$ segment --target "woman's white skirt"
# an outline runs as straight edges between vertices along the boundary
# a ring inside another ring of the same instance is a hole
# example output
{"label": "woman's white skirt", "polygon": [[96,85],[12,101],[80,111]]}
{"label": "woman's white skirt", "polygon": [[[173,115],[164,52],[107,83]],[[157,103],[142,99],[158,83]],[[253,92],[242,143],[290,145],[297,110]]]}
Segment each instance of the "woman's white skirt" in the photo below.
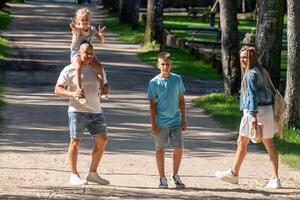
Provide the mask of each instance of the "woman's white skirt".
{"label": "woman's white skirt", "polygon": [[[272,138],[275,133],[275,128],[273,116],[273,106],[271,105],[267,105],[269,106],[259,106],[258,109],[257,118],[258,122],[259,122],[263,124],[263,138]],[[240,126],[239,133],[241,136],[250,137],[249,135],[249,131],[251,127],[251,115],[249,114],[247,109],[244,109],[243,112],[243,116],[241,120]]]}

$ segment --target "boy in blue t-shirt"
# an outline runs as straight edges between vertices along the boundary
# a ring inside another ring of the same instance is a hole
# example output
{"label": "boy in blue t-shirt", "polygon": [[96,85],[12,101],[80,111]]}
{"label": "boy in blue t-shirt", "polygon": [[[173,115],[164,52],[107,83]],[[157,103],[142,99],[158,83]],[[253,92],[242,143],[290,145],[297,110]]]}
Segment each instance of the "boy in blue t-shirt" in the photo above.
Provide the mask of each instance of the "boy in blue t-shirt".
{"label": "boy in blue t-shirt", "polygon": [[170,53],[165,52],[161,52],[158,56],[157,66],[161,73],[154,77],[149,83],[148,91],[147,95],[150,103],[150,114],[152,130],[152,134],[155,138],[156,160],[160,179],[159,188],[168,188],[168,182],[165,175],[164,165],[165,151],[169,139],[174,148],[173,157],[173,174],[170,181],[175,184],[176,188],[184,188],[185,186],[179,177],[178,173],[183,153],[183,142],[182,131],[186,130],[187,126],[186,121],[185,103],[184,96],[185,88],[180,76],[170,72],[172,65]]}

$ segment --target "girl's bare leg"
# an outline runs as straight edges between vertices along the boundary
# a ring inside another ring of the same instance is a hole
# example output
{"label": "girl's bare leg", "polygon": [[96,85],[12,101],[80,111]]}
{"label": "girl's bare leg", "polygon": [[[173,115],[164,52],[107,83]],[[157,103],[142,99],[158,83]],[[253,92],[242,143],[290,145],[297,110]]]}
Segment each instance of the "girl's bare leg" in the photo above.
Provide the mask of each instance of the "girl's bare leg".
{"label": "girl's bare leg", "polygon": [[102,91],[104,87],[103,72],[103,68],[102,64],[98,61],[96,57],[94,56],[93,60],[91,62],[92,67],[94,67],[96,69],[99,82],[100,88]]}
{"label": "girl's bare leg", "polygon": [[[73,62],[75,69],[75,78],[77,90],[83,90],[81,82],[81,64],[80,59],[77,55],[77,57],[75,57]],[[83,104],[87,102],[86,98],[85,97],[85,96],[78,98],[79,103]]]}

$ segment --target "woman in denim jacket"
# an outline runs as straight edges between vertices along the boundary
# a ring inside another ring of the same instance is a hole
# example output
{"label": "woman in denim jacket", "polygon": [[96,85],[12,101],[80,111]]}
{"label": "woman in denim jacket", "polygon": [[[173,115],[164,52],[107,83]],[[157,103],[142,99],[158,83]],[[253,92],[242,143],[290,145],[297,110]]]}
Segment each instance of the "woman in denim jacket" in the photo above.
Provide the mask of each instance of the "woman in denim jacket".
{"label": "woman in denim jacket", "polygon": [[239,136],[237,142],[238,145],[234,163],[231,169],[224,171],[217,171],[216,176],[222,180],[236,184],[238,183],[238,174],[242,163],[247,153],[247,148],[250,138],[249,131],[252,127],[256,128],[258,122],[263,123],[263,143],[268,152],[274,174],[268,182],[266,186],[270,188],[280,188],[281,186],[278,176],[278,155],[273,140],[273,136],[275,132],[274,120],[273,119],[273,113],[274,95],[270,85],[269,76],[266,70],[259,66],[257,62],[256,51],[254,47],[246,46],[240,50],[240,58],[242,77],[240,97],[240,109],[243,110],[243,118],[242,116],[239,132]]}

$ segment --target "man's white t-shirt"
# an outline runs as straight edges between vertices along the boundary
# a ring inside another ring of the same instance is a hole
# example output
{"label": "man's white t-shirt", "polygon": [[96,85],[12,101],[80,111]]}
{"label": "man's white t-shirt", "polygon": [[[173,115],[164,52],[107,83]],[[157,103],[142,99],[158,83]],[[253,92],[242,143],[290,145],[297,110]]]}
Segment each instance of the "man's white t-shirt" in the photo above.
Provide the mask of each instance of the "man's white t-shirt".
{"label": "man's white t-shirt", "polygon": [[[97,113],[101,113],[102,111],[100,101],[100,99],[98,95],[99,91],[99,86],[100,88],[98,77],[97,79],[97,74],[96,69],[90,66],[90,65],[86,65],[81,67],[81,79],[82,87],[84,90],[85,96],[88,102],[84,104],[80,104],[76,99],[70,98],[68,112],[80,112]],[[67,66],[61,71],[61,72],[59,77],[57,83],[64,86],[68,88],[69,91],[76,91],[76,87],[75,82],[76,84],[75,73],[75,67],[71,64]]]}

